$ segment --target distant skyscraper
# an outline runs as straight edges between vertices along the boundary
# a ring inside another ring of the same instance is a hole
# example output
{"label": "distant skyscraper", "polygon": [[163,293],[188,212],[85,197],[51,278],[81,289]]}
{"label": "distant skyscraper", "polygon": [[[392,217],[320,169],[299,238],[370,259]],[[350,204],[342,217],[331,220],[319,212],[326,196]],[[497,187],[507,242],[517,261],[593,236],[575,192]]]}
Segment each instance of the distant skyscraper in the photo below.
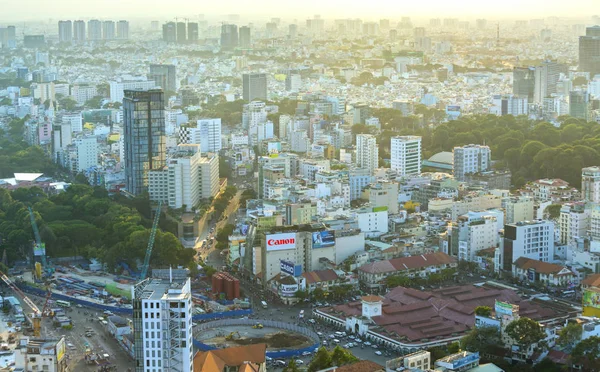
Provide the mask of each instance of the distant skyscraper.
{"label": "distant skyscraper", "polygon": [[82,20],[75,20],[73,24],[73,40],[78,43],[84,43],[86,40],[86,25],[84,21]]}
{"label": "distant skyscraper", "polygon": [[297,25],[295,24],[290,24],[288,28],[288,35],[290,39],[295,39],[297,36]]}
{"label": "distant skyscraper", "polygon": [[356,137],[356,163],[359,167],[368,169],[371,176],[377,168],[379,163],[378,152],[378,148],[375,136],[368,134],[358,134]]}
{"label": "distant skyscraper", "polygon": [[396,171],[398,175],[403,176],[417,174],[421,174],[421,137],[417,136],[397,136],[391,138],[391,169]]}
{"label": "distant skyscraper", "polygon": [[72,31],[73,33],[72,23],[69,19],[68,21],[59,21],[58,24],[59,38],[59,42],[70,43],[72,40]]}
{"label": "distant skyscraper", "polygon": [[223,24],[221,27],[221,47],[225,49],[230,49],[234,48],[238,46],[238,30],[237,25],[231,24]]}
{"label": "distant skyscraper", "polygon": [[253,74],[243,74],[243,99],[249,102],[255,100],[267,100],[267,75],[264,73],[255,73]]}
{"label": "distant skyscraper", "polygon": [[125,161],[125,172],[127,191],[135,195],[139,195],[148,190],[148,171],[163,168],[166,164],[165,117],[164,94],[163,90],[158,89],[146,90],[128,90],[124,91],[123,108],[124,137],[125,149],[124,153]]}
{"label": "distant skyscraper", "polygon": [[566,65],[557,63],[557,62],[547,60],[535,68],[535,79],[534,96],[533,101],[539,104],[543,103],[543,99],[557,92],[557,85],[561,73],[566,74],[568,69]]}
{"label": "distant skyscraper", "polygon": [[104,21],[102,27],[103,25],[103,39],[106,40],[114,40],[115,38],[115,25],[114,21]]}
{"label": "distant skyscraper", "polygon": [[150,70],[148,80],[154,80],[157,86],[160,86],[162,89],[174,92],[178,90],[177,89],[176,66],[172,65],[152,64],[150,66]]}
{"label": "distant skyscraper", "polygon": [[190,43],[195,43],[198,41],[199,37],[198,27],[198,23],[194,22],[191,22],[187,24],[187,28],[188,40]]}
{"label": "distant skyscraper", "polygon": [[248,49],[251,47],[251,31],[250,27],[246,26],[243,26],[239,28],[239,44],[241,48]]}
{"label": "distant skyscraper", "polygon": [[117,24],[117,39],[124,40],[130,39],[129,38],[129,22],[124,20],[120,20]]}
{"label": "distant skyscraper", "polygon": [[8,27],[4,27],[0,28],[0,47],[5,48],[16,48],[16,30],[15,26],[6,26]]}
{"label": "distant skyscraper", "polygon": [[571,91],[569,94],[569,115],[575,118],[579,118],[583,119],[588,120],[589,116],[589,94],[585,91],[577,90],[579,91]]}
{"label": "distant skyscraper", "polygon": [[92,20],[88,21],[88,40],[93,41],[97,41],[102,39],[102,22],[98,20]]}
{"label": "distant skyscraper", "polygon": [[178,22],[177,25],[177,43],[186,43],[187,41],[186,28],[186,24],[183,22]]}
{"label": "distant skyscraper", "polygon": [[152,31],[158,31],[159,29],[159,22],[157,21],[151,21],[151,23],[150,27]]}
{"label": "distant skyscraper", "polygon": [[589,72],[591,77],[597,74],[600,74],[600,26],[586,27],[586,36],[579,36],[579,71]]}
{"label": "distant skyscraper", "polygon": [[515,67],[513,70],[513,94],[520,97],[527,97],[528,102],[533,102],[535,85],[535,68],[531,67]]}
{"label": "distant skyscraper", "polygon": [[174,43],[177,42],[177,27],[176,23],[172,22],[168,22],[168,23],[163,24],[163,41],[170,43]]}

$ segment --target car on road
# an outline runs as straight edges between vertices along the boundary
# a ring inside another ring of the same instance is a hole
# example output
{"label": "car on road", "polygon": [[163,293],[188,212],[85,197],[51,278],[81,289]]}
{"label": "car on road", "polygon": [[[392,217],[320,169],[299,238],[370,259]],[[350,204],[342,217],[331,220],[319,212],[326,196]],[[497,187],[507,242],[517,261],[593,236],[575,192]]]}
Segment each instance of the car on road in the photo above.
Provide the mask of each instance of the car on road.
{"label": "car on road", "polygon": [[306,351],[302,353],[302,356],[307,356],[311,355],[311,352],[307,351]]}
{"label": "car on road", "polygon": [[374,352],[376,353],[375,354],[379,356],[383,355],[382,354],[382,352],[378,350]]}
{"label": "car on road", "polygon": [[84,307],[80,304],[77,304],[76,307],[78,308],[82,308]]}
{"label": "car on road", "polygon": [[371,343],[367,341],[368,342],[364,342],[364,345],[367,346],[371,346],[372,344]]}
{"label": "car on road", "polygon": [[304,363],[302,360],[298,359],[296,361],[297,366],[298,365],[303,365]]}

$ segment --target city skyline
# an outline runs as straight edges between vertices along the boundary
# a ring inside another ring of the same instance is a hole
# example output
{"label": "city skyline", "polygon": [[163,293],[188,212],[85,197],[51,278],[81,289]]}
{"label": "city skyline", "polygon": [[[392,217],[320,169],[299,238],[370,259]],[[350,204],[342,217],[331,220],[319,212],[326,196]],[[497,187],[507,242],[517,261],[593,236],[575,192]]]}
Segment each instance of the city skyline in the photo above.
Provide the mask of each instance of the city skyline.
{"label": "city skyline", "polygon": [[[124,3],[116,0],[96,1],[87,1],[84,9],[74,0],[59,0],[52,3],[38,0],[28,0],[18,3],[7,3],[2,6],[6,13],[11,15],[6,18],[0,18],[0,22],[11,21],[41,20],[51,18],[89,18],[140,17],[139,7],[144,4],[144,18],[155,17],[163,19],[173,17],[186,17],[191,19],[200,14],[210,18],[236,14],[252,17],[260,16],[266,18],[274,16],[292,19],[300,17],[308,17],[317,14],[326,19],[344,17],[377,18],[389,18],[393,19],[407,16],[426,19],[433,17],[458,17],[462,18],[489,17],[496,19],[524,19],[549,17],[554,16],[564,18],[581,18],[593,16],[595,0],[578,0],[574,2],[566,2],[558,0],[529,0],[525,1],[513,0],[504,1],[502,8],[491,6],[476,0],[461,0],[459,4],[438,0],[432,0],[426,3],[399,3],[383,0],[366,3],[355,1],[330,0],[324,3],[311,0],[300,3],[289,3],[283,8],[279,7],[280,3],[275,0],[260,0],[249,5],[245,2],[238,1],[221,3],[213,3],[210,7],[200,6],[187,0],[175,0],[161,6],[156,1],[153,7],[139,0],[135,0]],[[33,16],[29,10],[33,8],[38,9],[37,13],[44,16]],[[514,12],[517,7],[520,12]]]}

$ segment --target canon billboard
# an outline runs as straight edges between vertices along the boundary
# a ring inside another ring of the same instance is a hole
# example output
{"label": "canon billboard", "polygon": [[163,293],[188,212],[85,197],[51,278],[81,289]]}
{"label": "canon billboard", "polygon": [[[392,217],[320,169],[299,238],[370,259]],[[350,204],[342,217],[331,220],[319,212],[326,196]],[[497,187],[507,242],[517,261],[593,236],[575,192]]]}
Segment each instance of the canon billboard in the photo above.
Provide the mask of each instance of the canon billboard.
{"label": "canon billboard", "polygon": [[274,234],[266,236],[266,250],[269,251],[284,250],[295,249],[296,245],[296,233],[283,233],[281,234]]}

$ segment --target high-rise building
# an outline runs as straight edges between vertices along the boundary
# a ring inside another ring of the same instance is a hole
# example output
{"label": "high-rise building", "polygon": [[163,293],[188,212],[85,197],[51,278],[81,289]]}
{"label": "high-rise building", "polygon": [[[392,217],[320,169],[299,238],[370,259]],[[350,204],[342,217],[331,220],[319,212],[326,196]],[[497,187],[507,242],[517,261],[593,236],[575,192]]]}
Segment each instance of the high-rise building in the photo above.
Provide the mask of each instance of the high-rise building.
{"label": "high-rise building", "polygon": [[569,94],[569,115],[575,118],[579,118],[583,119],[588,120],[589,116],[589,105],[590,101],[589,99],[589,95],[586,91],[580,90],[575,91],[571,91]]}
{"label": "high-rise building", "polygon": [[86,40],[86,25],[84,21],[82,20],[75,20],[73,24],[73,40],[78,43],[84,43]]}
{"label": "high-rise building", "polygon": [[5,27],[1,27],[0,30],[0,47],[3,48],[16,48],[16,30],[15,26],[9,26]]}
{"label": "high-rise building", "polygon": [[170,22],[163,24],[163,41],[170,43],[174,43],[177,42],[177,26],[175,22]]}
{"label": "high-rise building", "polygon": [[295,39],[297,36],[297,25],[295,24],[290,24],[288,27],[288,35],[290,39]]}
{"label": "high-rise building", "polygon": [[223,24],[221,27],[221,47],[225,49],[232,49],[238,46],[238,29],[237,25],[233,24]]}
{"label": "high-rise building", "polygon": [[528,114],[528,101],[527,97],[523,96],[505,95],[494,95],[492,102],[492,106],[489,113],[500,116],[505,115],[511,115],[515,116]]}
{"label": "high-rise building", "polygon": [[222,149],[221,136],[221,121],[220,117],[215,119],[203,119],[197,120],[196,126],[183,125],[179,128],[178,137],[179,143],[188,144],[200,144],[202,153],[211,152],[217,153]]}
{"label": "high-rise building", "polygon": [[533,102],[540,104],[542,104],[544,98],[548,97],[557,92],[557,86],[561,73],[565,75],[568,71],[567,66],[553,61],[546,60],[540,65],[535,68],[535,77],[534,98]]}
{"label": "high-rise building", "polygon": [[513,70],[513,95],[520,97],[527,97],[528,102],[533,102],[534,97],[535,83],[535,68],[531,67],[515,67]]}
{"label": "high-rise building", "polygon": [[586,27],[586,35],[579,37],[579,71],[589,72],[591,77],[595,76],[596,74],[600,74],[600,26]]}
{"label": "high-rise building", "polygon": [[149,73],[148,80],[154,80],[157,86],[169,91],[176,92],[177,90],[176,65],[156,64],[151,64]]}
{"label": "high-rise building", "polygon": [[163,168],[166,164],[165,115],[164,91],[159,89],[145,90],[125,90],[123,101],[123,115],[125,146],[125,172],[127,191],[134,195],[139,195],[148,190],[148,171]]}
{"label": "high-rise building", "polygon": [[138,283],[132,288],[133,320],[134,341],[136,345],[135,350],[135,372],[173,371],[186,372],[193,372],[192,308],[190,279],[182,279],[172,280],[149,278]]}
{"label": "high-rise building", "polygon": [[375,136],[368,134],[358,134],[356,137],[356,163],[359,167],[369,169],[371,175],[374,173],[375,169],[377,169],[379,164],[379,158],[378,147]]}
{"label": "high-rise building", "polygon": [[93,41],[97,41],[102,39],[102,22],[98,20],[89,20],[88,23],[88,40]]}
{"label": "high-rise building", "polygon": [[125,20],[121,20],[117,22],[117,39],[124,40],[130,39],[129,38],[129,22]]}
{"label": "high-rise building", "polygon": [[460,147],[454,147],[453,152],[453,162],[454,176],[457,181],[465,181],[465,175],[468,174],[478,173],[489,169],[491,165],[491,152],[489,146],[473,145],[468,145]]}
{"label": "high-rise building", "polygon": [[191,43],[195,43],[197,42],[199,38],[198,23],[194,22],[189,22],[187,25],[187,29],[188,41]]}
{"label": "high-rise building", "polygon": [[243,74],[243,99],[248,102],[255,100],[267,100],[267,75],[264,73],[255,73],[251,74]]}
{"label": "high-rise building", "polygon": [[534,220],[534,198],[530,196],[509,196],[502,198],[501,205],[505,212],[505,223],[509,224],[524,221]]}
{"label": "high-rise building", "polygon": [[397,136],[391,138],[391,169],[396,171],[398,175],[402,176],[411,175],[417,175],[421,173],[421,136]]}
{"label": "high-rise building", "polygon": [[596,203],[600,203],[600,167],[596,166],[588,167],[582,169],[582,181],[581,194],[583,200],[589,202]]}
{"label": "high-rise building", "polygon": [[103,22],[102,27],[103,31],[102,35],[104,40],[114,40],[115,38],[115,22],[113,21],[108,20]]}
{"label": "high-rise building", "polygon": [[502,258],[503,258],[503,269],[508,271],[512,270],[512,266],[515,261],[521,257],[524,257],[541,261],[548,262],[554,260],[554,223],[550,221],[537,220],[539,221],[523,221],[505,225],[504,230],[504,242]]}
{"label": "high-rise building", "polygon": [[69,20],[65,21],[59,21],[58,24],[59,42],[70,43],[72,40],[73,31],[72,22]]}
{"label": "high-rise building", "polygon": [[567,203],[563,204],[560,210],[560,215],[558,227],[560,239],[560,243],[565,245],[570,244],[577,238],[586,236],[590,228],[591,209],[586,208],[586,202],[579,202],[575,203]]}
{"label": "high-rise building", "polygon": [[159,31],[159,21],[151,21],[150,28],[153,31]]}
{"label": "high-rise building", "polygon": [[75,146],[76,150],[76,162],[73,163],[72,166],[74,172],[81,172],[87,170],[92,167],[98,166],[98,145],[96,137],[82,137],[84,138],[79,138],[73,141],[73,145]]}
{"label": "high-rise building", "polygon": [[156,83],[152,80],[148,80],[142,81],[136,80],[134,81],[127,81],[119,82],[111,81],[109,84],[110,98],[111,102],[122,102],[124,95],[124,90],[145,90],[152,89],[156,88]]}
{"label": "high-rise building", "polygon": [[186,25],[184,22],[177,22],[176,29],[177,27],[177,43],[185,43],[187,42]]}
{"label": "high-rise building", "polygon": [[239,28],[239,46],[244,49],[249,49],[251,46],[251,28],[248,26],[243,26]]}

